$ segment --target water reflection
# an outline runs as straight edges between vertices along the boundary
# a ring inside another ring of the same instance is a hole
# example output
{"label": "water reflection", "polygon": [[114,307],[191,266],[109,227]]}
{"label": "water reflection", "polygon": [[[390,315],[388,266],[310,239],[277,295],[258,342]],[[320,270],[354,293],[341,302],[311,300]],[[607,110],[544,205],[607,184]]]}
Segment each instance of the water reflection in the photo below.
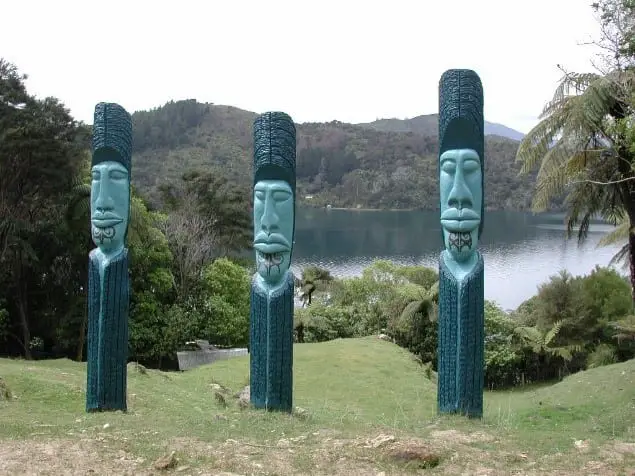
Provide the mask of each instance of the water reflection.
{"label": "water reflection", "polygon": [[[342,277],[360,275],[363,269],[377,259],[386,259],[401,264],[412,264],[438,267],[438,255],[442,248],[441,233],[437,212],[323,210],[319,209],[299,209],[297,215],[293,269],[297,274],[305,266],[313,264],[329,269],[334,276]],[[485,298],[494,300],[507,309],[514,308],[536,292],[537,286],[563,268],[575,275],[589,273],[597,264],[605,266],[619,249],[619,245],[597,248],[598,241],[613,226],[597,223],[592,224],[587,242],[579,248],[576,238],[568,241],[564,239],[563,215],[554,214],[535,216],[530,214],[513,212],[488,212],[486,216],[484,233],[480,242],[485,261]]]}

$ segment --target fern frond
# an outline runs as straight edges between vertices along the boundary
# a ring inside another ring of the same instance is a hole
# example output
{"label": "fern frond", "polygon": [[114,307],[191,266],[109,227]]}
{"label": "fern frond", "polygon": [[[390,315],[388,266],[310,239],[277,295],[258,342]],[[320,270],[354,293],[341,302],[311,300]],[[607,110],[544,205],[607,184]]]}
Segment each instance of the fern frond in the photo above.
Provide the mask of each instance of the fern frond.
{"label": "fern frond", "polygon": [[555,322],[550,330],[545,334],[543,342],[544,342],[545,346],[547,346],[553,341],[560,331],[562,327],[564,321],[560,320],[556,322]]}

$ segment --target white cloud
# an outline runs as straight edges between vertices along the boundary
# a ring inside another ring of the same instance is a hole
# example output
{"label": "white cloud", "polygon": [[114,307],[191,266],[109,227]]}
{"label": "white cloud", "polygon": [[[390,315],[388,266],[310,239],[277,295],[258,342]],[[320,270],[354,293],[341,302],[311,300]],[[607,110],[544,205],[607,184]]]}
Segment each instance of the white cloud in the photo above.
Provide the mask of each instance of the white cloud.
{"label": "white cloud", "polygon": [[474,68],[481,76],[485,89],[486,119],[528,132],[562,76],[557,63],[576,71],[591,70],[592,49],[578,45],[599,33],[588,2],[577,0],[536,0],[529,2],[503,0],[453,1],[397,0],[385,1],[341,0],[301,1],[267,0],[182,1],[112,0],[105,2],[62,0],[22,0],[3,5],[0,32],[1,55],[29,75],[28,88],[39,96],[53,95],[64,101],[76,117],[92,124],[93,106],[100,101],[116,101],[131,111],[159,106],[171,99],[195,98],[200,101],[232,105],[257,112],[284,110],[298,122],[338,120],[349,122],[366,122],[382,117],[406,118],[438,111],[438,79],[445,69],[456,67]]}

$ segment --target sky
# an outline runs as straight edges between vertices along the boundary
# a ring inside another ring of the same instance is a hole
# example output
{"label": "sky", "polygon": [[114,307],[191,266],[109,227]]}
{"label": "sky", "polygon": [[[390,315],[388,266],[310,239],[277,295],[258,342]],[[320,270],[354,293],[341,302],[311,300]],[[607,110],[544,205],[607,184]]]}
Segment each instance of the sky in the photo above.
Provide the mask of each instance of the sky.
{"label": "sky", "polygon": [[62,100],[76,118],[91,124],[95,104],[102,101],[119,103],[130,112],[158,107],[170,100],[189,99],[238,107],[259,113],[274,110],[288,112],[297,123],[337,120],[350,123],[368,122],[381,118],[409,118],[438,111],[438,79],[449,68],[473,68],[480,76],[484,87],[485,119],[527,133],[535,124],[544,105],[552,96],[562,74],[557,65],[579,72],[591,71],[596,49],[581,44],[598,38],[599,28],[588,0],[382,0],[166,0],[80,0],[21,0],[3,3],[0,18],[0,56],[28,74],[27,89],[39,97],[54,96]]}

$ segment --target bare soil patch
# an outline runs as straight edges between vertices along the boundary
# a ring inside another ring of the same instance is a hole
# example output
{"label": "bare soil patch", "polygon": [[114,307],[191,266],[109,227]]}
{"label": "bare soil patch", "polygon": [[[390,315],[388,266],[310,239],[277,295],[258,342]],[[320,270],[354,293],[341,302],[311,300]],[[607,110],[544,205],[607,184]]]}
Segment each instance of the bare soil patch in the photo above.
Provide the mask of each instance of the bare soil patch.
{"label": "bare soil patch", "polygon": [[0,443],[0,475],[57,475],[84,475],[88,474],[103,475],[137,475],[141,476],[147,474],[142,466],[145,460],[136,457],[122,450],[114,450],[106,447],[104,443],[95,440],[87,439],[69,440],[33,441],[10,441],[5,440]]}

